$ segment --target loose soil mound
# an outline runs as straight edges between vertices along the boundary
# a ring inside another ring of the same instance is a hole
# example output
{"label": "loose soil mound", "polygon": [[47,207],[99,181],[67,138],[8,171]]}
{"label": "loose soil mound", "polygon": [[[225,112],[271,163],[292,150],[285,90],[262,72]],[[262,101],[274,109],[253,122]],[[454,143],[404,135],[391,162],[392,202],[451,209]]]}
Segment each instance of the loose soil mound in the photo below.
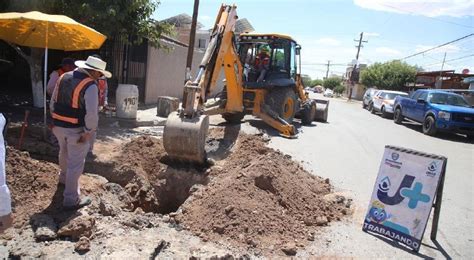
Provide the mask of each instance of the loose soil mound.
{"label": "loose soil mound", "polygon": [[[69,214],[63,214],[62,208],[62,195],[64,188],[63,186],[58,186],[58,179],[59,167],[55,164],[37,160],[31,158],[28,152],[19,151],[11,147],[7,147],[6,165],[7,181],[11,194],[16,227],[21,227],[30,220],[31,215],[42,212],[51,215],[59,221],[63,221]],[[81,177],[82,191],[86,195],[91,193],[100,194],[103,189],[100,182],[96,179],[88,176]],[[94,198],[97,196],[92,194]]]}
{"label": "loose soil mound", "polygon": [[[218,160],[216,165],[206,170],[201,170],[172,164],[166,160],[166,153],[163,148],[161,140],[147,136],[141,136],[124,145],[113,174],[116,182],[124,184],[125,188],[136,200],[136,206],[148,211],[163,213],[178,212],[170,215],[172,220],[206,240],[221,241],[225,238],[236,245],[263,249],[272,247],[276,250],[291,247],[292,244],[303,246],[308,239],[314,238],[315,226],[323,226],[342,217],[350,212],[348,202],[342,197],[332,195],[329,181],[310,174],[288,156],[267,147],[263,138],[252,135],[230,133],[221,129],[212,129],[207,144],[214,150],[211,154]],[[224,159],[219,155],[229,150],[231,154]]]}
{"label": "loose soil mound", "polygon": [[[228,128],[224,129],[211,129],[207,144],[209,153],[216,161],[216,165],[209,168],[197,168],[190,165],[178,165],[168,161],[161,140],[150,136],[140,136],[123,145],[119,153],[110,160],[110,168],[106,168],[100,174],[108,179],[110,183],[86,175],[81,178],[82,192],[93,198],[93,204],[87,208],[89,214],[101,222],[104,216],[122,216],[126,211],[143,212],[152,212],[166,214],[163,220],[177,228],[184,228],[206,240],[219,241],[225,240],[235,246],[253,248],[280,254],[295,255],[298,246],[304,246],[306,240],[312,240],[318,229],[314,226],[323,226],[340,219],[345,215],[350,213],[350,202],[343,197],[334,195],[329,181],[310,174],[288,156],[267,147],[263,137],[239,133],[237,129]],[[7,165],[7,180],[12,193],[17,228],[19,228],[36,213],[50,216],[58,228],[69,222],[70,215],[64,215],[61,209],[63,187],[58,186],[58,167],[54,164],[31,159],[27,153],[8,148]],[[66,234],[64,226],[58,232],[59,236]]]}
{"label": "loose soil mound", "polygon": [[292,243],[301,244],[312,236],[310,227],[326,225],[332,221],[338,220],[349,212],[347,203],[340,197],[338,202],[330,197],[331,187],[328,181],[310,174],[288,156],[267,147],[262,138],[241,134],[231,155],[218,166],[211,168],[212,179],[209,185],[192,196],[182,207],[181,213],[176,217],[177,221],[203,238],[214,240],[229,239],[248,246],[262,248],[281,247],[282,249]]}
{"label": "loose soil mound", "polygon": [[22,152],[7,146],[6,167],[7,181],[12,197],[12,202],[17,225],[23,224],[31,215],[44,209],[49,205],[57,187],[58,179],[58,169],[57,165],[32,159],[27,152]]}

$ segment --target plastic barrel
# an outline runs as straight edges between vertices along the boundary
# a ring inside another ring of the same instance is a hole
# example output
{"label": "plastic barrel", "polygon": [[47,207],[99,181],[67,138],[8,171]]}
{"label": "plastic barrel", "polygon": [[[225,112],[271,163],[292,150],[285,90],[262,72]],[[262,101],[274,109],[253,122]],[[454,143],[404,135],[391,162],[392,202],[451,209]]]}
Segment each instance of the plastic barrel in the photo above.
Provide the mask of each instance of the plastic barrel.
{"label": "plastic barrel", "polygon": [[137,113],[139,100],[139,93],[137,85],[123,84],[119,84],[116,93],[116,116],[119,118],[134,119],[137,117]]}

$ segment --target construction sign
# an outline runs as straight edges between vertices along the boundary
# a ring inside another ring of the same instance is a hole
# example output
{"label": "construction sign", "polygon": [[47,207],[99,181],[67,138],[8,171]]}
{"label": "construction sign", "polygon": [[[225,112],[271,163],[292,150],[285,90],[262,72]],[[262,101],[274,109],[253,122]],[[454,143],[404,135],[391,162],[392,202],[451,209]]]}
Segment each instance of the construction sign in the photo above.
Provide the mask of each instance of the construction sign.
{"label": "construction sign", "polygon": [[427,154],[407,149],[390,146],[386,146],[368,209],[363,226],[364,231],[384,236],[403,244],[418,252],[435,198],[437,202],[433,224],[432,237],[435,236],[439,214],[441,199],[442,187],[447,159],[440,156]]}

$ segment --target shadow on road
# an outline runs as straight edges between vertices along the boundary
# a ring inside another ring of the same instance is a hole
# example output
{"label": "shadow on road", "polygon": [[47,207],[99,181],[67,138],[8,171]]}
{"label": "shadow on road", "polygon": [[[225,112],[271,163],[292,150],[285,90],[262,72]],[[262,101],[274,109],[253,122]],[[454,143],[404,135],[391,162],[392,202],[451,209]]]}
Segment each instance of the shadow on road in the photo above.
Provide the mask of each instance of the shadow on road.
{"label": "shadow on road", "polygon": [[[262,131],[271,136],[281,136],[279,132],[280,131],[278,131],[267,124],[262,120],[258,119],[250,119],[248,120],[244,120],[247,122],[252,126]],[[296,130],[297,134],[305,130],[303,129],[306,128],[313,128],[319,126],[317,125],[322,123],[318,122],[314,121],[309,125],[303,125],[298,121],[293,121],[292,125],[293,124]],[[324,124],[330,124],[328,123],[323,123]]]}
{"label": "shadow on road", "polygon": [[[390,239],[383,236],[382,236],[368,232],[365,232],[375,237],[396,248],[402,250],[415,256],[422,257],[420,258],[427,259],[435,259],[433,258],[415,251],[395,241]],[[444,256],[444,250],[442,251],[440,250],[443,254]]]}
{"label": "shadow on road", "polygon": [[235,144],[239,134],[241,128],[241,124],[229,124],[231,123],[223,124],[222,123],[218,126],[225,126],[224,131],[224,136],[220,138],[216,138],[210,137],[206,142],[206,151],[209,158],[216,160],[220,160],[224,159],[229,155],[232,148]]}
{"label": "shadow on road", "polygon": [[[448,141],[463,143],[469,144],[470,143],[474,143],[473,141],[468,139],[466,136],[454,133],[444,132],[439,132],[434,136],[432,136],[432,138],[436,138]],[[402,125],[410,129],[418,132],[423,135],[422,130],[422,125],[414,122],[408,121],[404,121]]]}
{"label": "shadow on road", "polygon": [[444,249],[439,243],[437,240],[432,240],[432,241],[435,246],[435,247],[422,243],[422,245],[438,251],[442,253],[442,254],[447,260],[451,260],[452,258]]}

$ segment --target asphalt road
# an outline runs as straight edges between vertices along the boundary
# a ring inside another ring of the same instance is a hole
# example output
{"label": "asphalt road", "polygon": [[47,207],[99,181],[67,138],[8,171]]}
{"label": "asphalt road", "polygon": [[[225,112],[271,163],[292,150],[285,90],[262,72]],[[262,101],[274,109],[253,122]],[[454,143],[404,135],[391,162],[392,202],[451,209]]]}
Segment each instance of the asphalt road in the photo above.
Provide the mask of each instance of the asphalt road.
{"label": "asphalt road", "polygon": [[[300,132],[298,139],[287,139],[274,136],[271,140],[270,146],[291,155],[298,161],[302,161],[306,168],[315,174],[330,179],[336,189],[354,199],[355,212],[349,221],[331,225],[306,252],[302,252],[300,256],[336,256],[410,258],[428,257],[439,258],[474,258],[474,196],[473,192],[474,156],[474,145],[463,136],[446,134],[436,137],[425,136],[421,131],[421,126],[415,124],[397,125],[391,120],[382,118],[362,109],[360,102],[348,102],[342,99],[331,99],[328,123],[316,123],[312,126],[298,128]],[[428,224],[420,251],[417,255],[404,248],[367,234],[361,231],[362,224],[367,208],[383,153],[385,145],[394,145],[445,156],[448,160],[437,243],[430,240],[430,223]]]}

